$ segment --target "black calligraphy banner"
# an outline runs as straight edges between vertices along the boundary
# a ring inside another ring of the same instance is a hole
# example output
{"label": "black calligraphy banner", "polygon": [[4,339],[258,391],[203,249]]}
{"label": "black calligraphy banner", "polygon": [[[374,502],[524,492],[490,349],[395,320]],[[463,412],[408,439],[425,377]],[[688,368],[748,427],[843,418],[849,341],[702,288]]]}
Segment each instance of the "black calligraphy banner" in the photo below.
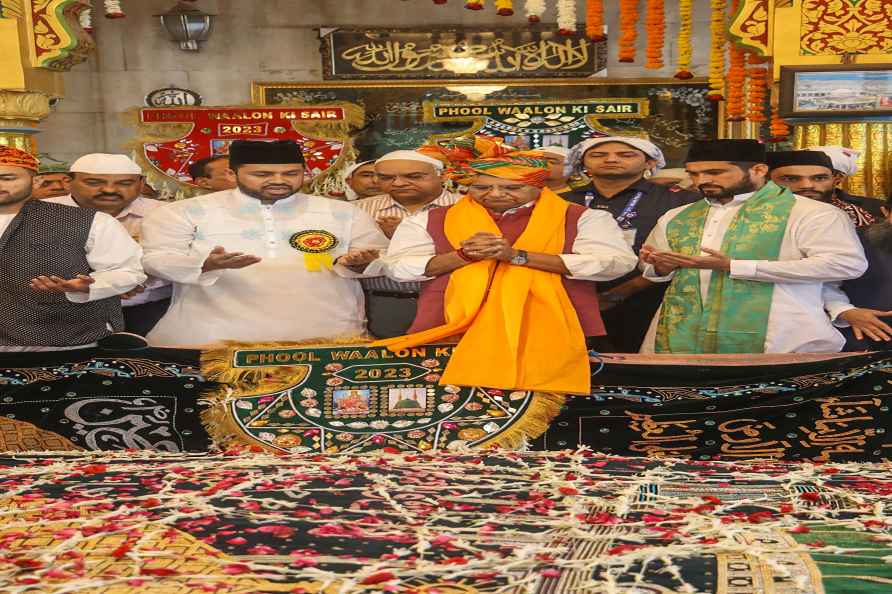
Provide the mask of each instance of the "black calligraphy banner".
{"label": "black calligraphy banner", "polygon": [[[530,443],[531,449],[567,449],[582,445],[605,453],[628,456],[683,457],[697,460],[770,458],[835,462],[892,460],[892,357],[876,353],[859,355],[719,356],[682,357],[631,355],[608,355],[592,357],[593,389],[591,396],[570,398],[544,434]],[[0,451],[149,449],[165,451],[208,450],[216,428],[207,425],[208,395],[215,386],[199,368],[199,351],[172,349],[147,349],[125,352],[88,349],[72,352],[0,355]],[[449,392],[437,401],[439,414],[452,416],[445,420],[431,415],[430,423],[442,422],[449,431],[467,429],[465,438],[470,444],[469,418],[485,413],[510,417],[522,394],[483,390],[489,404]],[[285,431],[300,419],[289,413],[255,421],[259,431]],[[253,400],[273,410],[274,395],[258,394],[236,398],[230,408],[240,414],[250,412]],[[353,425],[339,421],[338,434],[369,438],[367,426],[377,428],[385,417]],[[404,428],[409,438],[418,433],[416,440],[401,439],[405,450],[425,453],[431,446],[415,425]],[[357,344],[348,351],[369,371],[390,364],[361,356],[373,349]],[[300,406],[309,393],[303,384],[293,390]],[[280,375],[273,373],[262,385],[277,393],[273,384]],[[313,356],[322,363],[330,349],[319,347]],[[314,437],[327,428],[317,425],[303,432]],[[305,354],[314,347],[303,346],[292,350]],[[436,364],[449,360],[445,349]],[[335,379],[327,378],[335,398]],[[498,403],[508,412],[499,414]]]}
{"label": "black calligraphy banner", "polygon": [[526,28],[491,30],[467,28],[459,30],[443,28],[399,29],[334,28],[322,38],[324,79],[481,79],[531,77],[588,77],[606,68],[606,41],[595,42],[587,39],[581,26],[573,35],[561,35],[555,30],[534,30]]}
{"label": "black calligraphy banner", "polygon": [[892,459],[892,412],[892,358],[879,353],[774,364],[762,357],[741,356],[738,364],[710,364],[707,356],[684,364],[664,364],[658,356],[606,357],[593,361],[593,391],[590,397],[571,398],[543,436],[535,441],[532,449],[565,449],[581,445],[616,455],[693,458],[702,460],[767,458],[820,461],[871,461]]}

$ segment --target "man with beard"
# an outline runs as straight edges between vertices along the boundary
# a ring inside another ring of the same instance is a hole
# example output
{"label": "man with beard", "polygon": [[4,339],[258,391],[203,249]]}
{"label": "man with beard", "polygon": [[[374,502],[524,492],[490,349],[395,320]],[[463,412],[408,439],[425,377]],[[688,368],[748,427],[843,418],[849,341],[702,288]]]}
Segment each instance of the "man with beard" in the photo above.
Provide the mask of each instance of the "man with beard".
{"label": "man with beard", "polygon": [[[699,197],[695,193],[655,184],[645,178],[646,173],[661,169],[666,164],[662,152],[656,145],[644,139],[631,137],[605,137],[587,140],[575,146],[568,158],[569,172],[583,173],[592,180],[589,185],[562,196],[571,202],[609,212],[624,231],[636,254],[659,218],[669,210],[696,201]],[[618,352],[638,352],[650,323],[662,300],[665,285],[653,283],[642,277],[640,271],[635,270],[615,280],[598,283],[599,299],[608,338],[613,349]]]}
{"label": "man with beard", "polygon": [[882,199],[853,195],[841,188],[848,178],[856,174],[858,170],[858,159],[861,152],[847,147],[835,146],[819,146],[808,150],[824,152],[831,159],[832,163],[835,190],[830,201],[833,205],[844,210],[859,228],[870,225],[883,219],[884,215],[882,211],[884,203]]}
{"label": "man with beard", "polygon": [[642,352],[675,353],[742,353],[837,352],[846,342],[823,311],[823,283],[859,278],[868,266],[854,227],[841,210],[818,201],[799,197],[767,179],[768,167],[764,146],[753,140],[695,141],[686,160],[686,169],[704,200],[669,211],[658,222],[640,252],[645,277],[653,281],[670,283],[662,304],[650,327]]}
{"label": "man with beard", "polygon": [[[384,155],[374,163],[374,171],[378,185],[385,194],[357,201],[355,205],[369,214],[388,238],[392,237],[397,227],[404,218],[439,207],[447,207],[455,203],[459,197],[445,188],[443,174],[444,164],[436,159],[416,151],[398,150]],[[387,338],[404,334],[414,321],[421,285],[417,282],[399,282],[383,276],[375,278],[366,278],[361,281],[366,293],[370,334],[379,338]]]}
{"label": "man with beard", "polygon": [[[142,223],[149,213],[165,203],[142,196],[145,181],[140,167],[127,155],[95,153],[82,156],[72,164],[70,170],[73,177],[68,195],[46,199],[50,202],[76,207],[91,208],[112,216],[125,227],[135,241],[140,241]],[[147,335],[164,314],[169,306],[172,290],[169,282],[158,278],[148,278],[146,282],[124,296],[122,302],[125,325],[125,331],[142,336]]]}
{"label": "man with beard", "polygon": [[365,311],[361,287],[356,279],[366,274],[379,275],[377,270],[367,270],[388,242],[368,214],[342,201],[301,193],[305,163],[299,146],[294,141],[240,141],[231,144],[229,158],[239,187],[165,205],[148,217],[143,226],[144,264],[149,273],[175,283],[171,308],[147,338],[155,345],[201,345],[226,340],[257,342],[357,337],[365,331]]}
{"label": "man with beard", "polygon": [[835,285],[824,291],[827,311],[846,338],[845,351],[878,350],[889,350],[892,346],[892,327],[881,318],[892,317],[892,273],[892,211],[888,206],[883,209],[884,219],[870,226],[858,230],[869,266],[868,270],[862,277],[842,283],[841,290]]}
{"label": "man with beard", "polygon": [[[769,153],[768,158],[771,180],[780,185],[786,187],[795,194],[830,204],[844,211],[856,227],[865,227],[876,222],[881,214],[878,206],[873,212],[864,208],[861,201],[855,203],[847,194],[845,201],[837,196],[841,190],[835,187],[840,175],[835,172],[832,160],[824,151],[810,150],[782,151]],[[880,203],[880,201],[865,198],[862,200]]]}
{"label": "man with beard", "polygon": [[45,351],[89,347],[123,327],[120,296],[145,280],[140,264],[141,250],[120,224],[107,214],[91,209],[78,209],[31,199],[34,176],[37,172],[37,160],[25,151],[0,145],[0,312],[0,352]]}

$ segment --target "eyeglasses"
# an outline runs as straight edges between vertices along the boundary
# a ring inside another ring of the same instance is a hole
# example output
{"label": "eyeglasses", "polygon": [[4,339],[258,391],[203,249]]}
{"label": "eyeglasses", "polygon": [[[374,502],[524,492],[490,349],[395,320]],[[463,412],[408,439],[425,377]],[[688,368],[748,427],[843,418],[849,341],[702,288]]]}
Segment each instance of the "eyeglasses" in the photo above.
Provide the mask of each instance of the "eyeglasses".
{"label": "eyeglasses", "polygon": [[502,193],[512,195],[519,195],[528,187],[522,184],[512,185],[487,185],[473,184],[468,186],[469,193],[470,192],[477,195],[484,195],[492,193],[495,189]]}

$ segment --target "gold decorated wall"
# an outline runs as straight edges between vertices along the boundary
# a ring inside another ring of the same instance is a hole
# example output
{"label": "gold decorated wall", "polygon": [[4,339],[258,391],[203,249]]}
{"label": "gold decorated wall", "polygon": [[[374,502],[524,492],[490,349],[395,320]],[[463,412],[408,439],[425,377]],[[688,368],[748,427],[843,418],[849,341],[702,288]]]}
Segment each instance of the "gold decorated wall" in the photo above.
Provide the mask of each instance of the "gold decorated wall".
{"label": "gold decorated wall", "polygon": [[817,123],[796,126],[794,134],[794,145],[796,149],[827,145],[838,145],[859,149],[862,153],[859,158],[859,171],[846,181],[846,189],[852,194],[879,197],[887,197],[892,189],[892,123]]}

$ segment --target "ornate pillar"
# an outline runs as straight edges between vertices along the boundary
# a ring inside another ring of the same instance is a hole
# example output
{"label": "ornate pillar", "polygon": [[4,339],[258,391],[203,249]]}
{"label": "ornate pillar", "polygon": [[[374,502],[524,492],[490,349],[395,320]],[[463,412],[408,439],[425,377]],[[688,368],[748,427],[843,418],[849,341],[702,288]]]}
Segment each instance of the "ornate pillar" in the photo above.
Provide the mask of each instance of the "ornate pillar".
{"label": "ornate pillar", "polygon": [[86,0],[0,0],[0,144],[11,145],[37,154],[37,124],[49,115],[51,101],[62,97],[64,92],[62,74],[76,64],[84,61],[95,46],[92,39],[80,26],[78,19],[79,13],[90,5]]}

